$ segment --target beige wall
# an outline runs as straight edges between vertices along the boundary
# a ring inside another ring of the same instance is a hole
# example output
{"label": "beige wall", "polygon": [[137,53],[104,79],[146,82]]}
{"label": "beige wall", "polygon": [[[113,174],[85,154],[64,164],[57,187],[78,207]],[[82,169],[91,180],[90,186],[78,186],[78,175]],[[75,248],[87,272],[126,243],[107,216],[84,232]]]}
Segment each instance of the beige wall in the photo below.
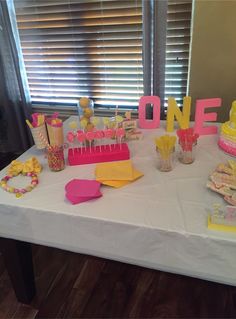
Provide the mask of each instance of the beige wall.
{"label": "beige wall", "polygon": [[217,110],[219,122],[227,120],[230,107],[233,100],[236,100],[236,0],[196,0],[194,4],[193,19],[193,23],[192,44],[190,66],[189,87],[189,94],[192,98],[192,112],[195,112],[195,100],[201,98],[222,97],[222,108]]}

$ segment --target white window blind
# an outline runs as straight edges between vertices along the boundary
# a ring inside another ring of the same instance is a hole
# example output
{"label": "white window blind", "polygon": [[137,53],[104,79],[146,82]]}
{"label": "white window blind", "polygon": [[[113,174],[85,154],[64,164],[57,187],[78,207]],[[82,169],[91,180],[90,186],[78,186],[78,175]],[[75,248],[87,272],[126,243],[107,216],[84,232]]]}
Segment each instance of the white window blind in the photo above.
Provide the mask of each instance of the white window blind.
{"label": "white window blind", "polygon": [[47,104],[51,106],[60,104],[69,105],[76,104],[79,98],[83,96],[91,97],[94,101],[96,106],[115,106],[132,108],[137,107],[139,98],[143,95],[142,52],[142,0],[121,1],[117,0],[28,0],[14,0],[18,27],[25,65],[30,89],[32,104]]}
{"label": "white window blind", "polygon": [[192,4],[192,0],[169,0],[168,3],[167,34],[166,45],[166,57],[165,80],[165,106],[167,106],[167,100],[169,96],[174,97],[179,105],[182,106],[183,101],[183,97],[186,96],[187,86],[188,72],[189,54],[191,18]]}
{"label": "white window blind", "polygon": [[[75,105],[80,97],[87,96],[93,99],[96,107],[112,107],[116,106],[128,108],[137,108],[139,99],[143,94],[142,37],[142,0],[14,0],[17,22],[33,106],[46,105],[53,108],[62,105],[68,106]],[[182,105],[183,98],[186,94],[187,84],[192,0],[168,0],[167,36],[166,41],[165,92],[165,108],[169,96],[175,97],[179,105]]]}

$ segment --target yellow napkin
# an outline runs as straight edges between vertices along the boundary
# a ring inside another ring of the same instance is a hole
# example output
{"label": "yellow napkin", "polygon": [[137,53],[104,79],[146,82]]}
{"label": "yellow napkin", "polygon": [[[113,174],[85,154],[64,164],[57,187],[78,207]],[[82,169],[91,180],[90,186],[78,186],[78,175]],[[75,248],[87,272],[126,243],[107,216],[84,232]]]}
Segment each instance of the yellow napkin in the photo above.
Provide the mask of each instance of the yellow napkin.
{"label": "yellow napkin", "polygon": [[96,165],[95,174],[97,182],[98,181],[105,185],[111,186],[117,188],[119,188],[128,184],[131,182],[136,180],[142,176],[143,176],[143,173],[136,170],[133,166],[131,160],[126,160],[128,161],[111,162],[105,163],[100,163]]}

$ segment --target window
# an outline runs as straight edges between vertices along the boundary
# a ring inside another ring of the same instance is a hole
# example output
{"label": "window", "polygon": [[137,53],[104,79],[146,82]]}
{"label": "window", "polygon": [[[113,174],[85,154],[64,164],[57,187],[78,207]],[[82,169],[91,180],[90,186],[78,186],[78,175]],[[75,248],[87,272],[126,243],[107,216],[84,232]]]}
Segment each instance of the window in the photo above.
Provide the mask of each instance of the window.
{"label": "window", "polygon": [[[143,94],[142,36],[142,0],[25,0],[15,0],[15,10],[23,55],[30,91],[31,98],[33,106],[42,105],[48,105],[52,108],[59,105],[70,106],[75,106],[79,98],[83,96],[89,96],[95,101],[95,107],[113,107],[117,105],[121,108],[137,108],[139,99]],[[167,33],[165,97],[174,96],[180,102],[186,93],[188,64],[188,57],[190,33],[191,1],[187,0],[177,1],[169,0],[168,13]]]}
{"label": "window", "polygon": [[79,98],[83,96],[89,96],[94,99],[96,106],[116,106],[137,107],[138,100],[143,93],[142,84],[142,4],[141,0],[122,1],[66,0],[26,0],[15,1],[17,20],[24,60],[33,104],[41,103],[45,104],[76,104]]}
{"label": "window", "polygon": [[168,5],[167,26],[166,49],[166,57],[165,80],[165,104],[167,107],[167,100],[170,96],[175,98],[180,107],[183,102],[183,97],[186,96],[187,87],[189,56],[190,34],[191,21],[192,1],[190,0],[169,0]]}

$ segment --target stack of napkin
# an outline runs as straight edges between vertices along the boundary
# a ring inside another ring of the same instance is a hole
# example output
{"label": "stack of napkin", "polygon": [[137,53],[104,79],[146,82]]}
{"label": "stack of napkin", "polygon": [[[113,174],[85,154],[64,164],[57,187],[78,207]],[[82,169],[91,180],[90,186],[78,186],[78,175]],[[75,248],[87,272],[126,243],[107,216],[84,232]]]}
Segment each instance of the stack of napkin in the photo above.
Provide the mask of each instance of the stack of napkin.
{"label": "stack of napkin", "polygon": [[97,164],[96,167],[95,172],[96,180],[105,185],[111,186],[117,188],[119,188],[128,184],[134,181],[143,176],[143,173],[140,172],[134,168],[132,163],[129,159],[125,161],[111,162],[101,163]]}
{"label": "stack of napkin", "polygon": [[94,180],[74,179],[72,180],[66,184],[65,189],[66,193],[66,197],[73,205],[93,199],[98,198],[102,196],[102,194],[100,191],[100,182]]}

